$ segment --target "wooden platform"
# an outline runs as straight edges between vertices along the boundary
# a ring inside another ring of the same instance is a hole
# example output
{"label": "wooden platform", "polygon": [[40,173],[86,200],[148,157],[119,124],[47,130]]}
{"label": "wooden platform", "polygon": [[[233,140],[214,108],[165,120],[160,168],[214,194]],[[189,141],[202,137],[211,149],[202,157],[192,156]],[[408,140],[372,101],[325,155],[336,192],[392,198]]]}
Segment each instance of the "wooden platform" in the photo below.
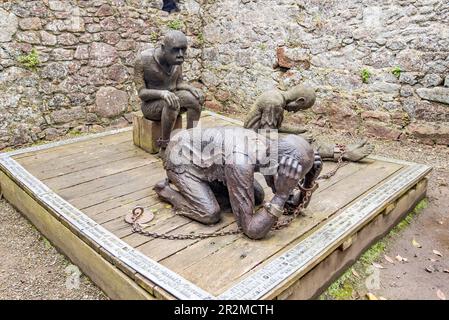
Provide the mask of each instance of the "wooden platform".
{"label": "wooden platform", "polygon": [[[270,233],[266,239],[254,241],[240,235],[218,237],[201,240],[158,240],[134,234],[122,217],[138,204],[154,212],[155,218],[146,230],[184,234],[232,229],[236,227],[231,213],[225,213],[221,222],[212,226],[205,226],[180,216],[173,215],[172,210],[155,196],[152,186],[165,177],[161,161],[133,145],[131,128],[109,132],[0,154],[0,185],[3,196],[16,207],[57,247],[63,252],[113,299],[286,299],[302,299],[315,297],[342,272],[373,242],[389,231],[425,194],[427,185],[425,177],[431,170],[428,166],[372,156],[363,163],[352,163],[340,169],[334,178],[321,182],[305,215],[298,218],[287,229]],[[200,123],[204,126],[239,125],[239,122],[205,111]],[[323,174],[334,168],[335,163],[325,163]]]}

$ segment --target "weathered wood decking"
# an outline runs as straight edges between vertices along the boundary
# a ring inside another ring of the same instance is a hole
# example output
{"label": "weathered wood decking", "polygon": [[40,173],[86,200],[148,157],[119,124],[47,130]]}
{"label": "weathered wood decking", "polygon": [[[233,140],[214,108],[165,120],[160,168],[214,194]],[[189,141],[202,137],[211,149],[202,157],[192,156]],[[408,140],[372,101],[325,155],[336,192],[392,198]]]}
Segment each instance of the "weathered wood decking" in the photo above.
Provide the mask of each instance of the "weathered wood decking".
{"label": "weathered wood decking", "polygon": [[[113,132],[75,140],[0,154],[0,184],[3,195],[30,219],[43,234],[66,254],[110,296],[116,298],[241,299],[310,298],[315,296],[371,243],[385,233],[425,195],[426,187],[425,175],[430,171],[429,167],[401,161],[372,157],[362,163],[352,163],[340,169],[334,177],[321,183],[305,215],[296,220],[286,229],[270,233],[266,239],[254,241],[240,235],[226,236],[201,240],[161,240],[134,234],[122,218],[137,205],[154,212],[155,218],[146,230],[182,234],[228,230],[236,227],[232,214],[225,213],[221,222],[212,226],[205,226],[173,213],[170,208],[156,197],[152,187],[165,176],[161,161],[133,145],[131,128]],[[237,125],[236,121],[206,112],[201,121],[202,126]],[[335,163],[325,163],[323,173],[334,169]]]}

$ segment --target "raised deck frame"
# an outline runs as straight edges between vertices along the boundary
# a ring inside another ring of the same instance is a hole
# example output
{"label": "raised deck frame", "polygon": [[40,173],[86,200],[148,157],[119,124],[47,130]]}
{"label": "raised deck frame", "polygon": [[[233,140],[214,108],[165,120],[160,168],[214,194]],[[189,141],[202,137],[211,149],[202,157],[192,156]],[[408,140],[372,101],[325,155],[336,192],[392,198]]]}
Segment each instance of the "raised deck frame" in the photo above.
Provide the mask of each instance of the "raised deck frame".
{"label": "raised deck frame", "polygon": [[[155,232],[188,233],[209,232],[236,228],[232,214],[224,214],[221,222],[212,226],[205,226],[180,216],[176,216],[155,195],[151,187],[165,176],[160,160],[133,145],[131,128],[117,130],[0,154],[0,190],[4,197],[24,214],[47,238],[76,264],[112,299],[308,299],[316,297],[368,247],[387,232],[425,196],[427,184],[426,175],[432,170],[428,166],[378,157],[371,157],[363,163],[351,163],[339,170],[333,178],[322,182],[304,216],[299,217],[286,229],[270,233],[266,239],[255,241],[239,235],[199,240],[159,240],[134,234],[122,218],[135,206],[140,205],[155,212],[155,218],[147,229]],[[238,121],[205,111],[200,123],[204,126],[241,125]],[[334,169],[335,163],[325,163],[324,173]]]}

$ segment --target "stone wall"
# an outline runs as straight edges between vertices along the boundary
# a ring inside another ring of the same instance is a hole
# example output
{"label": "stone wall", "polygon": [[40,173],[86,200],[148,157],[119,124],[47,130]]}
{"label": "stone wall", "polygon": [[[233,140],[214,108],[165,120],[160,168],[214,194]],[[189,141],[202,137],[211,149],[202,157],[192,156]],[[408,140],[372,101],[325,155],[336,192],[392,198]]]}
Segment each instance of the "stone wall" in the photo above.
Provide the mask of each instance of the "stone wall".
{"label": "stone wall", "polygon": [[[262,91],[276,87],[283,89],[298,83],[309,84],[317,88],[318,98],[313,110],[290,117],[290,121],[333,127],[389,139],[416,138],[425,143],[449,144],[449,3],[445,0],[401,0],[379,1],[357,0],[342,1],[328,0],[181,0],[181,12],[169,14],[161,10],[163,0],[75,0],[65,1],[42,0],[38,1],[0,1],[0,148],[32,143],[42,139],[50,140],[62,135],[97,130],[109,126],[124,126],[130,124],[130,112],[139,108],[133,81],[133,62],[137,52],[154,45],[169,28],[181,29],[188,35],[190,47],[184,68],[186,78],[203,86],[207,94],[206,107],[217,111],[243,114]],[[31,57],[34,48],[40,61],[36,68],[26,66],[25,56]],[[362,81],[362,71],[370,75]]]}
{"label": "stone wall", "polygon": [[[277,87],[281,89],[298,83],[309,84],[317,88],[318,92],[317,102],[312,111],[292,117],[292,121],[313,123],[317,125],[345,129],[359,133],[390,139],[404,138],[408,135],[426,143],[449,144],[449,2],[445,0],[401,0],[379,1],[357,0],[344,1],[330,0],[221,0],[208,2],[204,7],[204,36],[203,69],[202,80],[209,91],[207,107],[226,112],[241,112],[249,108],[257,95],[264,90]],[[363,70],[369,74],[364,84],[361,75]]]}
{"label": "stone wall", "polygon": [[[154,45],[169,28],[181,28],[187,33],[191,47],[185,75],[188,80],[200,80],[201,53],[198,37],[202,23],[200,19],[198,3],[189,0],[183,5],[181,13],[169,14],[160,10],[163,0],[96,0],[62,1],[43,0],[39,1],[2,1],[0,5],[0,149],[35,142],[41,139],[51,140],[61,135],[98,130],[106,126],[125,126],[131,122],[130,112],[139,108],[132,79],[134,58],[137,52]],[[29,55],[35,48],[40,64],[34,68],[26,68],[22,57]]]}

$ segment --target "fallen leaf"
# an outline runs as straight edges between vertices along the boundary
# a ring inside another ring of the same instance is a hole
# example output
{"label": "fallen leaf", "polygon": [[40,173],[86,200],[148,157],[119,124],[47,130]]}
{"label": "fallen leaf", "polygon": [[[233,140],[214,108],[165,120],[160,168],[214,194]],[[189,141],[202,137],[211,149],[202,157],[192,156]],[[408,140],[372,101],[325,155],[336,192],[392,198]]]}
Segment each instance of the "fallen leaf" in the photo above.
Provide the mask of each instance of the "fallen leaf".
{"label": "fallen leaf", "polygon": [[435,269],[431,266],[427,266],[426,269],[427,272],[431,273],[435,272]]}
{"label": "fallen leaf", "polygon": [[355,277],[360,278],[360,276],[357,272],[356,270],[352,269],[352,273]]}
{"label": "fallen leaf", "polygon": [[366,295],[369,301],[370,300],[379,300],[375,295],[371,293],[367,293]]}
{"label": "fallen leaf", "polygon": [[413,246],[418,247],[416,248],[421,248],[422,247],[420,243],[418,243],[414,238],[412,241]]}
{"label": "fallen leaf", "polygon": [[170,205],[165,205],[165,208],[169,209],[173,207]]}
{"label": "fallen leaf", "polygon": [[433,250],[433,253],[438,256],[442,257],[442,254],[437,250]]}
{"label": "fallen leaf", "polygon": [[381,269],[385,269],[385,267],[380,264],[373,262],[372,265],[376,268]]}
{"label": "fallen leaf", "polygon": [[439,299],[444,300],[446,300],[446,297],[444,293],[439,289],[438,289],[436,293]]}
{"label": "fallen leaf", "polygon": [[394,264],[394,262],[392,258],[386,255],[384,255],[385,260],[392,264]]}

